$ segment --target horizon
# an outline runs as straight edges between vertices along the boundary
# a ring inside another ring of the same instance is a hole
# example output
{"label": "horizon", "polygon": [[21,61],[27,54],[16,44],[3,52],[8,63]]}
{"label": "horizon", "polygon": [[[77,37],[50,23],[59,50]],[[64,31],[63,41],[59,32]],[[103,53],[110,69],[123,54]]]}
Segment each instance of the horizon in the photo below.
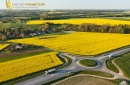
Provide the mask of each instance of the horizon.
{"label": "horizon", "polygon": [[[16,10],[55,10],[53,11],[58,10],[95,10],[93,11],[98,10],[99,10],[112,11],[112,10],[117,11],[130,11],[130,9],[14,9],[11,11]],[[7,8],[3,9],[0,9],[1,10],[7,10],[8,12]]]}
{"label": "horizon", "polygon": [[[124,1],[120,0],[111,0],[107,1],[103,0],[98,1],[92,0],[70,0],[72,1],[66,0],[43,0],[45,1],[39,0],[24,0],[20,1],[14,0],[10,0],[12,4],[13,3],[37,3],[42,2],[40,3],[45,3],[45,6],[38,8],[39,9],[46,9],[44,10],[49,9],[104,9],[102,10],[106,9],[104,10],[109,9],[107,10],[112,9],[118,9],[116,10],[125,9],[130,9],[130,4],[129,6],[130,0],[122,0]],[[0,7],[0,9],[7,9],[6,6],[5,0],[1,0]],[[13,9],[15,9],[14,7]]]}

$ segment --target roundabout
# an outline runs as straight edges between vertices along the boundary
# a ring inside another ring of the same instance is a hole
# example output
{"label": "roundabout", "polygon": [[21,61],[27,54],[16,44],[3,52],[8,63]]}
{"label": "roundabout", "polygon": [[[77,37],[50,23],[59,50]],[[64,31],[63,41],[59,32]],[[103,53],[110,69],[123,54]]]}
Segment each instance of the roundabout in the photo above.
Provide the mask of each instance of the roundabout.
{"label": "roundabout", "polygon": [[[38,85],[45,84],[54,80],[56,80],[64,77],[69,74],[67,73],[69,72],[74,73],[79,72],[83,72],[83,75],[86,74],[90,76],[106,79],[114,80],[115,79],[122,79],[130,81],[130,79],[126,77],[123,75],[121,75],[112,71],[108,69],[107,68],[105,64],[106,61],[114,57],[116,57],[120,55],[124,54],[128,52],[130,52],[130,48],[125,48],[127,49],[123,49],[115,51],[110,52],[108,53],[113,55],[113,57],[109,57],[108,55],[102,56],[101,55],[94,57],[86,57],[85,55],[85,57],[77,55],[72,55],[68,53],[60,53],[59,56],[60,57],[66,56],[72,59],[72,61],[70,65],[66,67],[59,69],[55,72],[53,74],[47,75],[43,75],[33,78],[29,80],[26,80],[26,81],[15,84],[16,85]],[[81,65],[80,63],[81,61]]]}
{"label": "roundabout", "polygon": [[94,67],[98,65],[98,62],[94,60],[88,59],[81,59],[83,60],[79,60],[78,63],[79,64],[86,67]]}

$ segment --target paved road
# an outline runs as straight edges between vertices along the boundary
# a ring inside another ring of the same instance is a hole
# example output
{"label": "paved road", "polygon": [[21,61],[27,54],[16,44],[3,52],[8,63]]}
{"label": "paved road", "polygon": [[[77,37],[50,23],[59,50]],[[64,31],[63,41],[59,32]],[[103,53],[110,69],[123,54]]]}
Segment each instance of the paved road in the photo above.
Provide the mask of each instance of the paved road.
{"label": "paved road", "polygon": [[[55,72],[51,74],[44,75],[46,74],[44,74],[40,76],[27,80],[17,84],[15,85],[40,85],[51,81],[62,77],[67,76],[69,71],[76,72],[84,70],[91,70],[102,71],[113,75],[115,77],[112,79],[121,78],[125,79],[129,80],[129,79],[119,74],[109,70],[109,69],[106,68],[105,61],[113,57],[116,57],[125,53],[130,52],[130,48],[126,48],[126,49],[119,50],[117,51],[111,52],[108,54],[112,54],[112,57],[110,57],[107,55],[104,56],[90,57],[81,56],[77,55],[73,55],[65,53],[61,53],[60,55],[62,58],[62,55],[68,56],[69,57],[73,60],[71,64],[69,66],[56,71],[57,72]],[[78,61],[82,59],[89,59],[96,60],[98,63],[99,64],[95,67],[85,67],[78,64]]]}

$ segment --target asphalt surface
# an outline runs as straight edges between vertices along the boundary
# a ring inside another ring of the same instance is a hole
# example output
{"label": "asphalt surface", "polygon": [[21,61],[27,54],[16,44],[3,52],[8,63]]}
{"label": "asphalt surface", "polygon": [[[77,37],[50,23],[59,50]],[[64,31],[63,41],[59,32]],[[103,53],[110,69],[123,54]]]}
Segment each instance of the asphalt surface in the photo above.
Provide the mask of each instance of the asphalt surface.
{"label": "asphalt surface", "polygon": [[[70,74],[67,72],[71,72],[70,71],[74,73],[75,72],[86,70],[92,70],[105,72],[110,74],[114,76],[113,78],[116,79],[116,78],[120,78],[130,80],[130,79],[126,78],[126,77],[114,72],[109,70],[109,69],[106,68],[105,61],[113,57],[117,57],[118,56],[128,52],[130,52],[130,48],[126,48],[126,49],[119,50],[117,51],[111,52],[102,56],[102,55],[95,57],[88,57],[76,55],[73,55],[65,53],[62,53],[60,54],[61,58],[63,54],[64,55],[71,58],[72,59],[72,63],[68,66],[59,70],[56,71],[50,74],[44,74],[40,76],[24,81],[14,85],[39,85],[44,84],[48,82],[52,81],[56,79],[64,77]],[[98,65],[94,67],[86,67],[82,66],[79,64],[78,63],[79,60],[83,60],[81,59],[89,59],[96,60],[98,63]],[[113,56],[111,57],[109,57],[110,53]]]}

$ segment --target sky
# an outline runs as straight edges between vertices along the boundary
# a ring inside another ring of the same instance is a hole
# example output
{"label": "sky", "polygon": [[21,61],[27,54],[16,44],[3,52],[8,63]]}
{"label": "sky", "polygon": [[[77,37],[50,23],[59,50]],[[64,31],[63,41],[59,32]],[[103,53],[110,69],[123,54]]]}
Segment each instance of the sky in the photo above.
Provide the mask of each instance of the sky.
{"label": "sky", "polygon": [[[130,0],[10,0],[12,4],[13,3],[31,3],[35,2],[39,3],[37,2],[45,3],[45,6],[41,8],[44,9],[130,9]],[[6,9],[6,7],[5,0],[0,0],[0,9]]]}

